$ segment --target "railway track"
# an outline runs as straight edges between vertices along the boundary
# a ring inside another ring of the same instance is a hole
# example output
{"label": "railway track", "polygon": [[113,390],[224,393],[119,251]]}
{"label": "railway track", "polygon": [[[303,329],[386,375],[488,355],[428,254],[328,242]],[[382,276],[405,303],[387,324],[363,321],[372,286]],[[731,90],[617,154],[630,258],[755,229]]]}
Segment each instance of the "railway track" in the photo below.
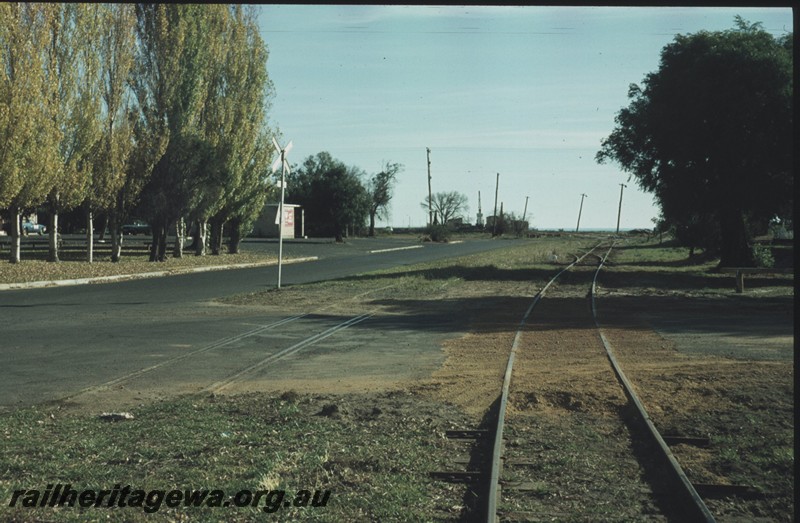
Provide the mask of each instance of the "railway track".
{"label": "railway track", "polygon": [[[714,522],[714,518],[657,431],[620,366],[598,322],[594,297],[597,276],[613,247],[606,244],[600,252],[600,244],[580,256],[553,277],[533,299],[518,326],[510,352],[495,413],[486,418],[495,420],[486,431],[457,436],[477,439],[470,472],[438,474],[441,479],[471,483],[475,502],[469,521],[573,521],[646,519]],[[570,281],[563,289],[555,284],[566,272]],[[536,364],[547,358],[549,373]]]}
{"label": "railway track", "polygon": [[[221,360],[220,371],[223,375],[204,385],[195,392],[217,393],[247,379],[253,375],[276,363],[339,333],[372,317],[374,313],[362,313],[344,319],[337,317],[332,320],[322,314],[334,305],[330,304],[318,308],[313,312],[296,314],[275,320],[244,332],[222,338],[194,349],[169,357],[158,362],[82,389],[59,399],[63,402],[99,394],[114,387],[124,387],[138,380],[158,381],[171,378],[178,374],[191,375],[192,362],[200,361],[207,365],[207,359]],[[366,295],[393,287],[389,285],[354,295],[349,300],[356,300]],[[247,357],[237,358],[238,350],[245,345],[258,346],[255,350],[249,350]],[[303,334],[299,336],[288,331],[282,331],[281,327],[291,327],[295,334],[298,330]],[[270,343],[265,343],[264,337],[271,337]]]}

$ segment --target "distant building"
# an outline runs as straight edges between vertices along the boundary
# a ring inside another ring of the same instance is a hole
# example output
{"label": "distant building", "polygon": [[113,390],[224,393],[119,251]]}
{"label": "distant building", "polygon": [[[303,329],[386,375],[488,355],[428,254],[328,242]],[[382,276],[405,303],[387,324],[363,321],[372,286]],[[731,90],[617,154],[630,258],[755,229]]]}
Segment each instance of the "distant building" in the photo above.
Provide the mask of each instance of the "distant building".
{"label": "distant building", "polygon": [[[278,238],[279,234],[278,216],[280,203],[269,203],[264,206],[259,217],[254,224],[250,236],[266,238]],[[305,237],[304,228],[304,210],[300,205],[284,203],[283,230],[283,239],[290,238]]]}

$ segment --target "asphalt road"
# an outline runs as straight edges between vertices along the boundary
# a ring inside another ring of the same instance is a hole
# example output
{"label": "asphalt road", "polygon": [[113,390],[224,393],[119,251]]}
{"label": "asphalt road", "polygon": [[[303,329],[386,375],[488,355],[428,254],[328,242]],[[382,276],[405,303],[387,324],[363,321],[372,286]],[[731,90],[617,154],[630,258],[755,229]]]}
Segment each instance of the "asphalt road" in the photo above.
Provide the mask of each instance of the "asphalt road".
{"label": "asphalt road", "polygon": [[[215,306],[210,301],[223,296],[274,288],[277,276],[276,266],[190,274],[111,283],[0,292],[0,407],[5,409],[65,398],[87,389],[229,337],[234,337],[283,318],[261,312]],[[491,250],[508,245],[502,240],[476,240],[453,244],[426,244],[419,248],[372,252],[420,245],[411,241],[388,239],[364,239],[338,245],[328,242],[291,240],[284,243],[284,256],[320,256],[318,261],[282,266],[283,286],[339,278],[377,270]],[[248,243],[247,249],[277,252],[277,241]],[[313,317],[297,322],[296,337],[314,330]],[[246,363],[225,361],[225,357],[219,362],[233,368]],[[320,318],[321,330],[331,318]]]}

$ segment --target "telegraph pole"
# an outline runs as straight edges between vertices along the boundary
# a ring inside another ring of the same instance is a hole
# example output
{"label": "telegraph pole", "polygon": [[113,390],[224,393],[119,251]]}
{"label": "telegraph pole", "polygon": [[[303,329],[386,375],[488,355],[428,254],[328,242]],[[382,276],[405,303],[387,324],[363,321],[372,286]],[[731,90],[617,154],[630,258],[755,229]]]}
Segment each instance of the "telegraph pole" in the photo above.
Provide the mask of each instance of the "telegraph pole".
{"label": "telegraph pole", "polygon": [[432,201],[431,178],[430,168],[431,164],[430,157],[430,152],[431,152],[430,148],[426,148],[427,154],[428,185],[429,197],[428,201],[429,205],[428,204],[429,210],[429,220],[428,224],[431,225],[433,224]]}
{"label": "telegraph pole", "polygon": [[620,183],[619,185],[621,186],[620,195],[618,214],[618,217],[616,230],[616,234],[619,234],[620,223],[621,211],[622,201],[623,191],[627,186],[624,184]]}
{"label": "telegraph pole", "polygon": [[496,180],[496,188],[494,208],[494,215],[492,235],[494,237],[496,234],[496,227],[498,219],[497,212],[498,188],[499,190],[499,173],[497,173]]}
{"label": "telegraph pole", "polygon": [[478,192],[478,210],[477,217],[476,226],[481,227],[484,225],[483,216],[481,206],[481,195],[479,190]]}
{"label": "telegraph pole", "polygon": [[526,196],[526,199],[523,214],[522,221],[524,225],[526,219],[527,209],[528,204],[529,196]]}
{"label": "telegraph pole", "polygon": [[577,221],[576,232],[578,232],[579,228],[581,215],[584,198],[587,196],[584,192],[581,195],[581,201],[579,209],[578,219]]}

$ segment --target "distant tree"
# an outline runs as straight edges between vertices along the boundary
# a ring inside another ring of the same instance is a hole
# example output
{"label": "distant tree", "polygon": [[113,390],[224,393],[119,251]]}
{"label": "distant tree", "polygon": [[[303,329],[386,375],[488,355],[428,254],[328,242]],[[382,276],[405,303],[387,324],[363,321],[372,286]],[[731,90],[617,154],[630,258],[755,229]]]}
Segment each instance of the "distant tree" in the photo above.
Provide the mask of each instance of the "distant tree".
{"label": "distant tree", "polygon": [[529,228],[529,222],[526,220],[522,220],[522,216],[516,216],[513,212],[508,214],[508,216],[504,217],[504,227],[506,230],[510,230],[514,232],[515,237],[519,238],[523,237]]}
{"label": "distant tree", "polygon": [[749,243],[748,223],[762,222],[774,215],[789,215],[793,206],[792,141],[792,34],[776,39],[756,25],[737,17],[734,30],[680,35],[662,50],[659,71],[646,75],[642,87],[631,85],[628,95],[631,103],[617,114],[615,130],[603,141],[596,158],[598,162],[615,161],[636,178],[639,186],[655,195],[665,221],[677,227],[700,226],[707,233],[691,239],[703,242],[702,248],[719,246],[720,265],[751,265],[753,261]]}
{"label": "distant tree", "polygon": [[388,205],[393,195],[392,192],[396,176],[403,168],[403,164],[386,162],[381,172],[374,175],[368,180],[366,188],[369,198],[369,227],[368,236],[375,236],[375,217],[384,218],[388,215]]}
{"label": "distant tree", "polygon": [[676,240],[682,245],[689,248],[689,257],[694,256],[696,248],[702,248],[708,252],[717,252],[719,248],[719,240],[720,236],[719,225],[712,215],[695,213],[687,216],[682,216],[680,220],[673,220],[671,226],[671,230]]}
{"label": "distant tree", "polygon": [[421,204],[422,208],[427,211],[429,207],[429,199],[431,202],[431,207],[440,224],[445,225],[452,219],[458,217],[463,213],[468,212],[468,200],[467,196],[456,191],[440,192],[432,194],[432,201],[427,195]]}
{"label": "distant tree", "polygon": [[660,216],[650,219],[654,225],[653,230],[653,234],[659,234],[659,243],[663,243],[663,237],[664,233],[668,233],[670,230],[670,226],[668,222],[664,219],[662,215],[658,215]]}
{"label": "distant tree", "polygon": [[363,227],[368,216],[369,206],[368,194],[361,181],[363,174],[359,169],[347,166],[340,161],[335,159],[327,152],[321,152],[314,156],[309,156],[300,167],[294,167],[287,181],[287,198],[294,203],[302,205],[305,209],[306,228],[311,234],[323,236],[327,235],[334,236],[337,242],[343,241],[347,226]]}

